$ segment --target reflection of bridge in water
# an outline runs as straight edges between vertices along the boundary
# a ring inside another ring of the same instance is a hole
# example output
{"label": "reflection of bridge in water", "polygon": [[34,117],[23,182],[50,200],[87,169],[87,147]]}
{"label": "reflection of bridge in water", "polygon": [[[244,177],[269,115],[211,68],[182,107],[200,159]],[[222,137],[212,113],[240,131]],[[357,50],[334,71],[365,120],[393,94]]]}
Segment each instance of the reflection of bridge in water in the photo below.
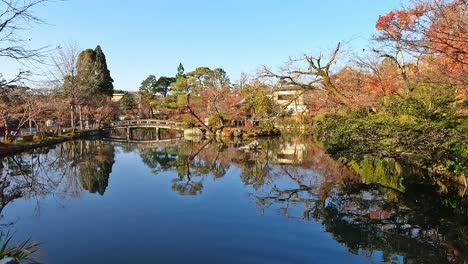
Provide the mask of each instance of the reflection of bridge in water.
{"label": "reflection of bridge in water", "polygon": [[[129,120],[119,121],[113,122],[103,129],[104,131],[108,131],[106,137],[116,140],[130,142],[141,142],[139,143],[158,141],[169,141],[174,139],[172,138],[178,138],[183,136],[179,133],[184,131],[181,123],[172,121],[164,120],[145,119],[143,120]],[[179,132],[178,134],[168,133],[170,135],[163,138],[161,134],[161,130],[165,130],[173,132]],[[135,131],[142,130],[140,129],[144,129],[147,133],[143,133],[143,139],[135,139],[139,136],[142,137],[140,132],[140,135],[135,135]],[[122,133],[117,133],[117,131],[123,131],[123,135]]]}
{"label": "reflection of bridge in water", "polygon": [[152,140],[130,140],[115,138],[108,138],[109,142],[110,145],[117,146],[122,146],[127,145],[139,148],[146,149],[165,147],[173,145],[177,145],[177,142],[179,142],[183,140],[183,138],[168,139]]}

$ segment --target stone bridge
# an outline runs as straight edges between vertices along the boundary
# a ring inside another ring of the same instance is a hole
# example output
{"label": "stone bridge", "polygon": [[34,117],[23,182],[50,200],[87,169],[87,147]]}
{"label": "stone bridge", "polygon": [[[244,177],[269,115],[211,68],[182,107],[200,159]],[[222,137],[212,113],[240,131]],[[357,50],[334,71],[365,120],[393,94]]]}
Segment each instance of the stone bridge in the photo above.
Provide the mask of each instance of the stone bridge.
{"label": "stone bridge", "polygon": [[132,120],[116,121],[111,123],[106,127],[103,129],[118,128],[159,128],[184,131],[183,130],[182,123],[172,121],[164,120],[146,119],[143,119],[139,120]]}
{"label": "stone bridge", "polygon": [[125,129],[126,131],[126,141],[132,141],[133,139],[132,130],[139,128],[154,128],[156,133],[156,140],[160,140],[160,129],[174,130],[179,131],[184,131],[184,128],[182,127],[182,123],[178,122],[170,121],[166,120],[144,119],[137,120],[129,120],[117,121],[113,122],[102,128],[102,130]]}

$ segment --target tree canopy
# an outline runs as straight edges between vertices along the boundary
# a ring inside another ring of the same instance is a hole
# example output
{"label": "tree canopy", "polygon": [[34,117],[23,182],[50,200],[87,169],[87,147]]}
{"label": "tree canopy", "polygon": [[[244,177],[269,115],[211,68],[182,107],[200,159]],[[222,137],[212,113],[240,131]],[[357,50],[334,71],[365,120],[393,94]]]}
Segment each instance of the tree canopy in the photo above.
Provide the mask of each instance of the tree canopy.
{"label": "tree canopy", "polygon": [[113,85],[113,80],[108,69],[106,59],[104,53],[99,45],[94,49],[87,49],[83,51],[79,54],[76,67],[78,79],[82,88],[82,91],[90,95],[101,95],[112,96],[114,90]]}

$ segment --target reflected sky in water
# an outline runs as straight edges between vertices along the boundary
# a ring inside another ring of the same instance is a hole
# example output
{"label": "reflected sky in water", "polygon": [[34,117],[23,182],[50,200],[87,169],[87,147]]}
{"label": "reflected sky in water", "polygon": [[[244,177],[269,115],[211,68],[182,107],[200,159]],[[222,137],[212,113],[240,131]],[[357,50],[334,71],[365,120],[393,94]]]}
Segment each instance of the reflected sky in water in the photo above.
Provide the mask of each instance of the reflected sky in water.
{"label": "reflected sky in water", "polygon": [[[228,143],[176,141],[172,143],[132,144],[95,140],[69,142],[47,149],[0,159],[2,180],[2,215],[0,222],[2,230],[13,232],[15,239],[33,238],[42,242],[42,259],[48,263],[322,263],[462,263],[467,260],[467,202],[462,192],[452,191],[435,196],[440,190],[431,185],[406,179],[410,172],[389,161],[364,161],[353,165],[361,176],[335,162],[314,144],[299,138],[260,140],[263,149],[259,152],[247,152],[239,150],[237,145]],[[391,177],[382,171],[397,173]]]}

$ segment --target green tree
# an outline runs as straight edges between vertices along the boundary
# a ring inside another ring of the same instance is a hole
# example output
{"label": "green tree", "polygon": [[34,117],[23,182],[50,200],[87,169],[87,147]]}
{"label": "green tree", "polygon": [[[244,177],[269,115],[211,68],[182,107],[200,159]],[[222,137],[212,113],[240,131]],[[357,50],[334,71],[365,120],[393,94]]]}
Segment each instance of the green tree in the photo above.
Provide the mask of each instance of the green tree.
{"label": "green tree", "polygon": [[[94,73],[94,66],[96,58],[94,50],[90,49],[85,49],[78,55],[78,59],[76,65],[77,76],[77,80],[79,87],[79,94],[94,94],[96,83],[96,77]],[[64,86],[67,87],[71,84],[71,79],[66,77]]]}
{"label": "green tree", "polygon": [[[158,80],[155,75],[149,75],[141,84],[140,89],[140,93],[146,105],[148,106],[150,115],[153,116],[153,107],[162,105],[156,96],[161,95],[165,98],[168,94],[170,89],[171,84],[176,81],[176,78],[172,77],[161,76]],[[164,103],[166,105],[170,105],[165,103]]]}
{"label": "green tree", "polygon": [[81,88],[81,92],[86,93],[90,95],[101,95],[112,96],[113,92],[113,80],[107,67],[106,59],[104,53],[99,45],[94,49],[87,49],[83,51],[79,54],[76,67],[77,69],[77,74],[80,84]]}
{"label": "green tree", "polygon": [[140,90],[140,91],[144,92],[152,96],[156,96],[158,94],[163,95],[161,96],[166,97],[170,89],[171,84],[175,82],[177,78],[171,77],[161,76],[160,78],[156,79],[155,75],[150,75],[141,83]]}
{"label": "green tree", "polygon": [[176,78],[175,82],[171,83],[170,88],[169,88],[171,92],[164,97],[164,106],[168,107],[168,108],[181,110],[185,108],[185,97],[191,90],[192,83],[187,76],[184,75],[177,78]]}
{"label": "green tree", "polygon": [[145,92],[151,95],[154,95],[156,92],[157,80],[155,76],[156,75],[150,75],[144,80],[143,80],[140,87],[140,91]]}
{"label": "green tree", "polygon": [[176,79],[180,78],[185,76],[184,73],[185,70],[182,64],[183,63],[179,63],[179,65],[177,69]]}
{"label": "green tree", "polygon": [[171,84],[175,82],[176,80],[176,78],[172,77],[161,76],[155,83],[155,91],[160,94],[164,97],[166,97],[170,89]]}
{"label": "green tree", "polygon": [[137,105],[133,97],[127,94],[122,97],[122,98],[119,102],[124,109],[127,110],[131,110],[137,108]]}
{"label": "green tree", "polygon": [[95,68],[97,92],[100,94],[106,95],[108,96],[112,96],[114,88],[113,85],[113,80],[111,77],[110,72],[107,66],[106,58],[100,46],[99,45],[94,49],[95,55]]}
{"label": "green tree", "polygon": [[146,107],[147,106],[150,117],[153,117],[153,107],[156,103],[155,97],[156,89],[156,78],[154,75],[150,75],[141,83],[140,90],[140,98],[143,99],[143,103]]}
{"label": "green tree", "polygon": [[221,86],[230,85],[230,80],[225,71],[221,68],[217,68],[213,70],[212,82],[218,86]]}
{"label": "green tree", "polygon": [[277,110],[274,102],[269,95],[268,87],[260,82],[254,82],[251,84],[246,84],[241,91],[241,95],[243,96],[244,100],[244,104],[245,110],[250,110],[251,114],[251,120],[252,122],[260,120],[264,120],[271,117],[278,115],[279,112]]}
{"label": "green tree", "polygon": [[177,79],[170,85],[171,91],[165,99],[164,104],[169,108],[181,110],[187,110],[198,123],[208,131],[210,130],[201,120],[206,117],[218,119],[219,128],[223,127],[227,118],[235,115],[233,105],[239,102],[237,97],[233,96],[232,89],[229,78],[223,69],[217,68],[213,70],[208,67],[199,67],[194,70],[183,75],[179,71]]}
{"label": "green tree", "polygon": [[171,86],[171,88],[174,92],[191,93],[199,94],[200,92],[209,88],[216,87],[230,86],[230,82],[229,78],[224,70],[220,68],[217,68],[213,70],[208,67],[199,67],[194,70],[182,76],[177,77],[175,81]]}

